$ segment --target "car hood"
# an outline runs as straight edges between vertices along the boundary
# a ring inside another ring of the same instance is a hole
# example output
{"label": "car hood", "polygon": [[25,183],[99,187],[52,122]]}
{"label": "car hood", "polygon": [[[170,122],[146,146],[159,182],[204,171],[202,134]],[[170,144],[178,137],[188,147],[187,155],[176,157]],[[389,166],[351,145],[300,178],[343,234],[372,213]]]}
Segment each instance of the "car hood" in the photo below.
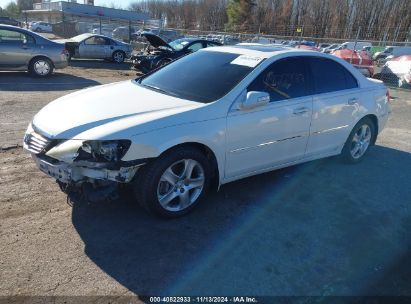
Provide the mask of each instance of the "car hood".
{"label": "car hood", "polygon": [[172,49],[173,49],[172,47],[159,36],[154,34],[147,33],[143,33],[140,35],[144,37],[147,39],[151,46],[152,46],[156,48],[163,46],[161,47],[166,47]]}
{"label": "car hood", "polygon": [[178,114],[191,111],[205,105],[204,104],[185,100],[162,94],[140,86],[134,81],[125,81],[86,89],[60,98],[45,106],[33,119],[33,127],[46,136],[52,139],[113,139],[122,136],[127,137],[176,124],[180,124],[193,119],[194,115],[186,115],[183,120]]}

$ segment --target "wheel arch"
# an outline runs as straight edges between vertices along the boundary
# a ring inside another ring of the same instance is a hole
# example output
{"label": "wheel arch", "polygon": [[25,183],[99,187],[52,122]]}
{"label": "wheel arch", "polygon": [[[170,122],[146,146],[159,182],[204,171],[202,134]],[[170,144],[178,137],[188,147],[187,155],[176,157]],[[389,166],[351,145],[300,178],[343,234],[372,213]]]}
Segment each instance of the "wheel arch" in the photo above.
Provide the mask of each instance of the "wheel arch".
{"label": "wheel arch", "polygon": [[50,61],[54,69],[55,67],[54,63],[52,59],[45,55],[35,55],[35,56],[31,58],[28,64],[28,68],[29,68],[31,64],[32,64],[35,59],[39,59],[42,58],[46,59]]}
{"label": "wheel arch", "polygon": [[368,114],[360,119],[357,123],[362,120],[365,119],[370,119],[373,123],[375,130],[375,132],[372,140],[372,144],[374,145],[377,139],[377,137],[379,132],[379,128],[378,119],[376,115],[374,114]]}
{"label": "wheel arch", "polygon": [[221,178],[220,173],[219,163],[217,159],[216,153],[207,145],[206,144],[194,141],[186,141],[188,142],[184,142],[177,144],[176,144],[168,148],[163,150],[158,157],[160,157],[166,153],[170,153],[174,150],[178,148],[184,147],[188,147],[193,148],[203,153],[210,161],[211,166],[212,170],[212,187],[219,187]]}
{"label": "wheel arch", "polygon": [[124,56],[124,61],[127,57],[126,52],[120,49],[114,49],[111,55],[111,58],[115,57],[114,56],[114,54],[119,52],[123,54]]}

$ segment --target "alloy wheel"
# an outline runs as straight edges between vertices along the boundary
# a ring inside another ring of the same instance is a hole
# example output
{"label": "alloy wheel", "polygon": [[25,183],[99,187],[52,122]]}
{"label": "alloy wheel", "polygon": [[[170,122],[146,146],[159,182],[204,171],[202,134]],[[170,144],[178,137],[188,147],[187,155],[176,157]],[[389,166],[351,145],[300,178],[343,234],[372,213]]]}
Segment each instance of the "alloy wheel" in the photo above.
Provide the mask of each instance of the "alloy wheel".
{"label": "alloy wheel", "polygon": [[371,137],[372,137],[370,125],[364,124],[356,131],[352,139],[350,152],[352,157],[355,159],[359,159],[360,158],[364,155],[368,148],[371,142]]}
{"label": "alloy wheel", "polygon": [[203,190],[205,182],[205,176],[203,167],[198,161],[191,159],[184,159],[174,163],[165,170],[159,181],[157,189],[157,197],[160,204],[163,208],[169,211],[175,212],[183,210],[194,204],[201,194]]}
{"label": "alloy wheel", "polygon": [[116,52],[114,55],[114,61],[118,63],[122,63],[124,61],[124,57],[123,53],[119,52]]}

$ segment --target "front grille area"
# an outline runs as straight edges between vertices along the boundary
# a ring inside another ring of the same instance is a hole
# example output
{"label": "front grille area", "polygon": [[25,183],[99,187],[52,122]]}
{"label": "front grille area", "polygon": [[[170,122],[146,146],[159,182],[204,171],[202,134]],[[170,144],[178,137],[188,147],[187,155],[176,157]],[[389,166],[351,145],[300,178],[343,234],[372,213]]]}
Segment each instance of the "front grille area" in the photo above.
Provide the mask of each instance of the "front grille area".
{"label": "front grille area", "polygon": [[28,134],[25,135],[24,140],[25,148],[29,151],[35,154],[39,154],[47,149],[51,142],[51,140],[46,138],[43,136],[33,131],[32,133]]}

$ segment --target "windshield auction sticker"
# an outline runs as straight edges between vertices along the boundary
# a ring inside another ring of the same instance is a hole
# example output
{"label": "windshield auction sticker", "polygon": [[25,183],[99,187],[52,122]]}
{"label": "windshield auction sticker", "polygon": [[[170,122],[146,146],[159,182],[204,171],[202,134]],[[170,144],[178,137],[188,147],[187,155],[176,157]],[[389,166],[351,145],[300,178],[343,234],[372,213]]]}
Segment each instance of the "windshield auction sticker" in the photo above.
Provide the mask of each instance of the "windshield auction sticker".
{"label": "windshield auction sticker", "polygon": [[235,59],[230,63],[232,64],[241,65],[243,66],[254,67],[258,65],[264,58],[259,57],[255,56],[243,55],[241,55]]}

